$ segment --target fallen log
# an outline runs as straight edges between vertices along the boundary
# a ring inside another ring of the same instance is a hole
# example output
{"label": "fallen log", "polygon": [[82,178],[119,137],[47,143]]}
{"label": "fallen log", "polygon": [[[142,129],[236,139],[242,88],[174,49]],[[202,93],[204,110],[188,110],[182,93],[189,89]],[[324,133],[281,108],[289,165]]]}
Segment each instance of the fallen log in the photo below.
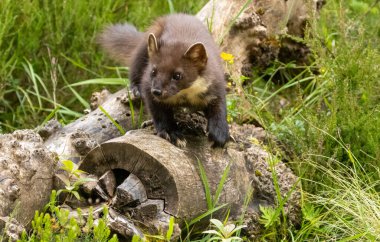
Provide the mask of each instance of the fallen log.
{"label": "fallen log", "polygon": [[[127,89],[123,89],[113,94],[103,90],[101,93],[94,93],[91,99],[91,106],[93,110],[87,114],[73,122],[63,127],[55,120],[50,121],[48,124],[38,130],[41,137],[45,140],[44,145],[50,150],[57,153],[61,159],[69,159],[77,163],[92,149],[104,141],[120,136],[121,132],[115,124],[108,118],[106,114],[112,117],[116,123],[120,125],[122,129],[127,131],[139,127],[139,120],[144,119],[145,115],[142,108],[141,100],[131,98],[128,93]],[[105,113],[97,107],[101,106],[107,112]]]}
{"label": "fallen log", "polygon": [[[96,176],[101,177],[114,171],[124,175],[122,184],[113,183],[112,188],[108,187],[105,189],[115,191],[115,195],[101,201],[121,216],[130,218],[128,226],[133,223],[137,231],[154,234],[167,229],[170,216],[175,217],[179,227],[212,209],[208,206],[206,197],[211,194],[215,206],[223,204],[228,204],[225,208],[214,213],[213,217],[224,219],[226,209],[230,211],[230,219],[237,219],[248,210],[250,215],[249,219],[251,226],[247,229],[252,237],[257,233],[260,226],[257,220],[252,222],[253,214],[259,217],[259,206],[274,206],[276,202],[276,195],[272,177],[272,168],[278,178],[282,197],[296,186],[297,178],[281,161],[271,167],[272,156],[252,140],[265,139],[265,133],[261,128],[257,128],[251,125],[243,127],[233,125],[231,132],[237,142],[232,142],[224,149],[212,149],[204,131],[205,118],[198,114],[186,114],[180,122],[182,129],[186,134],[187,144],[186,148],[182,149],[153,134],[152,130],[137,130],[129,131],[126,135],[106,141],[91,151],[80,164],[80,169]],[[299,192],[296,188],[285,206],[289,216],[296,222],[299,215]],[[223,187],[219,195],[217,191],[223,175],[225,180]],[[201,170],[205,170],[208,186],[202,179]],[[144,227],[132,221],[143,221]],[[245,200],[250,202],[244,206]],[[210,194],[205,193],[209,190]]]}
{"label": "fallen log", "polygon": [[[259,215],[259,205],[275,206],[277,197],[272,178],[274,169],[283,197],[295,186],[297,178],[281,161],[271,166],[272,156],[259,144],[265,142],[266,135],[263,129],[248,125],[240,126],[231,124],[231,133],[235,141],[229,143],[225,149],[212,149],[206,135],[206,120],[201,113],[182,113],[177,116],[178,124],[188,141],[186,149],[181,149],[154,134],[153,129],[135,130],[130,131],[125,135],[111,139],[100,144],[90,151],[80,164],[80,169],[87,171],[97,181],[84,184],[81,194],[85,202],[71,203],[72,208],[104,205],[110,207],[109,224],[113,230],[128,238],[135,234],[149,233],[154,234],[164,231],[168,228],[171,215],[177,219],[176,234],[180,234],[180,225],[193,219],[209,210],[206,197],[211,195],[215,207],[219,204],[228,204],[223,209],[214,213],[214,217],[223,218],[225,210],[230,209],[230,219],[237,218],[246,210],[249,235],[253,236],[260,232]],[[2,177],[11,176],[12,181],[1,179],[0,184],[2,191],[13,191],[0,198],[3,217],[9,215],[18,200],[25,205],[18,211],[22,216],[22,225],[28,224],[36,209],[41,208],[48,198],[52,187],[53,173],[56,169],[55,154],[42,145],[42,139],[31,131],[18,131],[13,134],[14,138],[10,135],[1,136],[2,143],[1,150],[10,153],[3,156],[11,158],[1,163],[10,168],[0,171]],[[285,206],[289,216],[296,223],[299,213],[299,191],[295,189]],[[26,155],[30,152],[24,147],[32,147],[29,160],[50,164],[50,166],[34,164],[33,167],[43,167],[39,169],[27,169]],[[36,188],[41,196],[38,205],[30,201],[31,194]],[[229,170],[223,188],[217,197],[218,186],[225,170]],[[208,181],[208,186],[202,181],[200,167],[203,167]],[[12,173],[13,161],[21,168],[18,173]],[[45,175],[35,175],[35,179],[29,179],[29,172],[32,176],[37,171]],[[244,204],[245,198],[251,201],[245,208]],[[206,193],[207,187],[211,190],[209,194]],[[19,141],[9,142],[12,138]],[[18,155],[21,160],[14,160]],[[33,142],[30,144],[22,145],[26,142]],[[46,160],[50,156],[52,160]]]}

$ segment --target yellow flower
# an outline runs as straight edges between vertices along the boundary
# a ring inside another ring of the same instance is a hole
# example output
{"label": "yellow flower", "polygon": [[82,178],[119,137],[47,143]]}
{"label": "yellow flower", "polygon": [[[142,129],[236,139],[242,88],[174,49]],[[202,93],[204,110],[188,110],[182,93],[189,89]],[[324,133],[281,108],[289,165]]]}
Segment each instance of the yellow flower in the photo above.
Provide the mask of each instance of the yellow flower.
{"label": "yellow flower", "polygon": [[233,64],[234,62],[234,56],[231,54],[224,52],[223,51],[220,55],[222,59],[230,64]]}

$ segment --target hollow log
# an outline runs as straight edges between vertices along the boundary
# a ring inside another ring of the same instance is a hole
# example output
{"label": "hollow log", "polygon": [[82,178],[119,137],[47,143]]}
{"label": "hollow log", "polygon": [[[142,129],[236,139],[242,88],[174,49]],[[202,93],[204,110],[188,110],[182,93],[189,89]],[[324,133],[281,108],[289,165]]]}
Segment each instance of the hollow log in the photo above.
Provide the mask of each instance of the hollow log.
{"label": "hollow log", "polygon": [[[236,142],[230,142],[225,149],[212,149],[203,131],[205,120],[203,116],[198,114],[185,114],[180,121],[180,125],[186,134],[187,146],[182,149],[155,135],[152,130],[133,130],[128,132],[123,136],[106,141],[91,151],[80,164],[80,169],[99,177],[114,171],[124,176],[117,179],[124,181],[119,185],[115,183],[116,189],[115,196],[103,201],[122,216],[130,217],[129,224],[133,221],[143,221],[144,226],[138,223],[134,223],[136,230],[152,233],[165,230],[168,225],[170,216],[175,217],[179,226],[207,212],[209,208],[207,204],[205,184],[201,177],[201,167],[203,167],[207,178],[212,199],[216,199],[218,204],[228,204],[225,208],[214,213],[213,217],[224,219],[225,213],[228,208],[232,220],[241,216],[245,210],[249,211],[249,221],[251,226],[247,230],[252,237],[257,233],[260,225],[257,219],[259,215],[259,206],[275,206],[276,196],[272,178],[272,168],[278,178],[282,196],[285,197],[287,192],[295,187],[298,179],[281,161],[271,166],[273,157],[263,149],[258,140],[265,140],[265,132],[261,129],[248,124],[243,127],[235,125],[231,126],[231,133],[235,138]],[[296,222],[299,215],[299,192],[296,188],[285,206],[289,216]],[[222,190],[217,199],[217,188],[226,170],[229,170]],[[243,202],[250,200],[246,208]],[[163,227],[156,226],[160,223]]]}

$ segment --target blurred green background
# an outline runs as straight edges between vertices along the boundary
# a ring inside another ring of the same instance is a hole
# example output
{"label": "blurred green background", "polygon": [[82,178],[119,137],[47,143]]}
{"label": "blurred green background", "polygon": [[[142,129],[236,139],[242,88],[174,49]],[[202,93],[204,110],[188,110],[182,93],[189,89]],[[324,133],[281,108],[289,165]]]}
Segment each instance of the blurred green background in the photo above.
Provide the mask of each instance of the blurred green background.
{"label": "blurred green background", "polygon": [[[206,1],[194,1],[178,0],[174,1],[132,0],[79,1],[75,0],[60,1],[38,0],[22,0],[18,1],[0,0],[0,132],[7,132],[21,128],[33,128],[40,124],[52,111],[61,122],[66,123],[80,116],[83,110],[89,106],[86,102],[93,91],[101,89],[102,83],[110,89],[119,89],[120,86],[112,88],[106,80],[94,82],[99,84],[88,85],[75,87],[76,94],[67,85],[80,81],[106,77],[117,77],[116,71],[106,67],[116,64],[105,58],[96,43],[96,36],[106,24],[128,21],[142,30],[149,25],[152,20],[158,16],[174,12],[196,13],[203,6]],[[120,73],[125,78],[127,73]]]}

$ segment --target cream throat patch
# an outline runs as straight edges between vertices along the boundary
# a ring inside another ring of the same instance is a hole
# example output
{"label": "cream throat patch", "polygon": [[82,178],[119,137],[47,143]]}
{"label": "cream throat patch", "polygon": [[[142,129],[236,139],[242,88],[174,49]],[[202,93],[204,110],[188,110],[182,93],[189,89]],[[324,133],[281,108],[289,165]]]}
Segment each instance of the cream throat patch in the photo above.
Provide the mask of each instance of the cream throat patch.
{"label": "cream throat patch", "polygon": [[161,101],[161,102],[174,105],[187,104],[197,106],[203,106],[207,105],[210,101],[216,98],[217,97],[213,96],[205,95],[208,90],[208,89],[211,84],[211,82],[206,82],[208,81],[204,78],[199,76],[193,83],[191,86],[178,92],[178,93],[166,99],[162,100]]}

